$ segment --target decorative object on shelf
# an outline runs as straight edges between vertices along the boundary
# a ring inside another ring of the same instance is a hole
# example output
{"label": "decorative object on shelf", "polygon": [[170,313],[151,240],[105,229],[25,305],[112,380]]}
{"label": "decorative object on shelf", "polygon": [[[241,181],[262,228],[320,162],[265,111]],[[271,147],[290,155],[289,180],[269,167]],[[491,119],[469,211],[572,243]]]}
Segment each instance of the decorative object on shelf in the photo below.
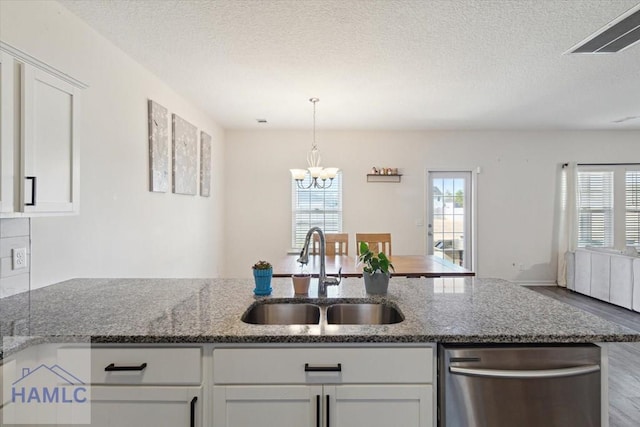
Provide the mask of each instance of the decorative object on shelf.
{"label": "decorative object on shelf", "polygon": [[168,112],[166,108],[152,100],[148,100],[148,119],[149,141],[149,173],[150,171],[149,191],[156,192],[167,192],[169,185],[169,169],[168,146],[169,142],[168,125]]}
{"label": "decorative object on shelf", "polygon": [[211,149],[211,136],[201,130],[200,137],[201,144],[200,157],[200,195],[204,197],[210,197],[211,181],[211,156],[212,158]]}
{"label": "decorative object on shelf", "polygon": [[[329,188],[332,184],[333,180],[340,169],[334,167],[324,168],[320,166],[321,158],[316,139],[316,104],[320,100],[317,98],[310,98],[309,101],[313,103],[313,140],[310,151],[307,156],[308,169],[290,169],[292,176],[296,181],[297,186],[302,189],[315,188]],[[308,171],[312,179],[308,186],[304,187],[302,183],[306,177]]]}
{"label": "decorative object on shelf", "polygon": [[173,113],[173,192],[178,194],[197,195],[197,128],[177,115]]}
{"label": "decorative object on shelf", "polygon": [[398,168],[386,168],[384,167],[380,168],[376,168],[374,165],[371,170],[369,174],[370,175],[398,175]]}
{"label": "decorative object on shelf", "polygon": [[360,242],[360,254],[358,257],[358,262],[364,264],[363,271],[363,276],[366,292],[370,294],[386,294],[387,292],[390,276],[389,268],[395,271],[393,265],[383,252],[379,252],[377,255],[370,250],[367,242]]}
{"label": "decorative object on shelf", "polygon": [[273,269],[270,263],[266,261],[261,260],[256,263],[252,266],[255,284],[254,294],[259,296],[263,296],[270,295],[272,291],[271,283],[271,279],[273,274]]}

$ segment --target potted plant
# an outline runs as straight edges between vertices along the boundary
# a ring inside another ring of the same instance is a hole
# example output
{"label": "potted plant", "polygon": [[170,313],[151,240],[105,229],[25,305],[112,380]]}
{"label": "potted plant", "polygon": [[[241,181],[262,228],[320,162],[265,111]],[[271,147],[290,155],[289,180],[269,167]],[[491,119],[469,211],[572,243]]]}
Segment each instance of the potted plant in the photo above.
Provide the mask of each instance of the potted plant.
{"label": "potted plant", "polygon": [[364,264],[363,271],[363,275],[366,292],[372,294],[384,294],[387,292],[390,276],[389,268],[395,271],[391,262],[383,252],[376,254],[370,251],[368,244],[365,242],[360,242],[360,254],[358,257],[359,264]]}
{"label": "potted plant", "polygon": [[269,262],[260,260],[252,266],[255,284],[254,294],[263,296],[264,295],[270,295],[272,291],[271,282],[272,275],[273,271],[272,266]]}
{"label": "potted plant", "polygon": [[300,264],[300,272],[292,275],[292,279],[294,290],[294,295],[303,295],[307,294],[309,289],[311,277],[309,273],[304,270],[304,264]]}

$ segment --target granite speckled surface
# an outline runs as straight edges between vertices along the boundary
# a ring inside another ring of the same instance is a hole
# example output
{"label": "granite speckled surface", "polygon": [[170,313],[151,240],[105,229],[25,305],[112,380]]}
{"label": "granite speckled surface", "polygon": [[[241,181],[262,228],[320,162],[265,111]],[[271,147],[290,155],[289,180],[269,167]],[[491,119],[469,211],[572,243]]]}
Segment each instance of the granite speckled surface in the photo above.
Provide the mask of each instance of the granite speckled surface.
{"label": "granite speckled surface", "polygon": [[[66,341],[81,337],[99,343],[291,343],[408,342],[529,343],[610,342],[640,341],[640,334],[507,281],[496,279],[458,278],[405,278],[393,277],[386,296],[370,296],[365,293],[362,278],[346,278],[339,287],[329,287],[327,298],[317,298],[315,280],[307,297],[294,297],[290,278],[273,278],[273,294],[268,297],[255,297],[252,292],[254,285],[251,279],[76,279],[0,300],[0,333],[4,336],[44,336]],[[305,300],[322,305],[344,301],[386,301],[398,306],[406,318],[403,322],[391,325],[329,325],[322,322],[318,325],[252,325],[243,323],[240,318],[250,305],[261,300],[269,302]],[[16,346],[25,344],[19,339],[15,339]]]}

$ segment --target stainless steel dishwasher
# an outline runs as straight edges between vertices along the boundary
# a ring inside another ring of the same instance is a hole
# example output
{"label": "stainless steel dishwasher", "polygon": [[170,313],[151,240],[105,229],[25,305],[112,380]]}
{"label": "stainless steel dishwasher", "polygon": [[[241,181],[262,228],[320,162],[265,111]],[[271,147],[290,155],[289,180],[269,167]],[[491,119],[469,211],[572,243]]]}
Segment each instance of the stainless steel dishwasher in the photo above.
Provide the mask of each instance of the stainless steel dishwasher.
{"label": "stainless steel dishwasher", "polygon": [[572,345],[509,346],[503,345],[474,347],[470,346],[441,345],[439,352],[439,367],[438,414],[440,427],[595,427],[601,425],[601,374],[600,370],[601,350],[598,346],[590,344]]}

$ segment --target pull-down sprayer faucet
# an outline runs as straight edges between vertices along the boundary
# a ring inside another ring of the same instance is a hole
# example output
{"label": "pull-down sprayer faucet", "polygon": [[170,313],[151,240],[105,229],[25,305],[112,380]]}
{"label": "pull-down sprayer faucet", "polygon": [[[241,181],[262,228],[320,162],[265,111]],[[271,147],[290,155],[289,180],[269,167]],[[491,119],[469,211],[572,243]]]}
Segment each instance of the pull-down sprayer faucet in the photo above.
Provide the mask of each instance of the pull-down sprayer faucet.
{"label": "pull-down sprayer faucet", "polygon": [[307,233],[304,244],[297,261],[305,266],[308,262],[309,246],[311,238],[314,232],[318,233],[320,245],[320,270],[318,280],[318,296],[327,296],[326,286],[338,286],[341,282],[341,268],[339,269],[338,278],[330,278],[326,276],[325,258],[326,250],[326,243],[324,233],[320,227],[312,227]]}

